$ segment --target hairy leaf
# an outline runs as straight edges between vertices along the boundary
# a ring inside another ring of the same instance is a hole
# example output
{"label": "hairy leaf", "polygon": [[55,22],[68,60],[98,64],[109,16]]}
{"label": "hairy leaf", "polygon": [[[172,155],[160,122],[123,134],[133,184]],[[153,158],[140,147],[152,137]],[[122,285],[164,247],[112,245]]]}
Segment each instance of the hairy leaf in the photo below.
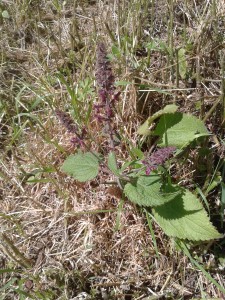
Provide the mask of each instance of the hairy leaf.
{"label": "hairy leaf", "polygon": [[151,131],[149,129],[150,125],[154,122],[154,120],[165,114],[172,113],[176,112],[178,108],[179,107],[173,104],[169,104],[171,105],[167,105],[162,109],[157,112],[151,116],[140,126],[138,130],[138,134],[143,135],[149,135]]}
{"label": "hairy leaf", "polygon": [[85,153],[80,153],[73,155],[69,156],[64,162],[61,168],[61,170],[77,179],[78,181],[83,182],[90,180],[96,177],[98,173],[99,163],[98,157],[97,157],[93,154],[89,152]]}
{"label": "hairy leaf", "polygon": [[154,131],[154,135],[160,136],[159,146],[163,147],[168,146],[175,146],[178,148],[182,148],[186,146],[195,139],[201,136],[206,136],[210,134],[202,121],[194,116],[188,114],[184,114],[177,112],[176,113],[163,115],[160,119],[159,123]]}
{"label": "hairy leaf", "polygon": [[155,207],[153,210],[154,215],[156,220],[161,227],[168,236],[177,237],[181,239],[187,239],[196,241],[203,240],[209,240],[221,237],[220,233],[216,230],[214,226],[211,224],[206,212],[202,205],[196,196],[187,190],[186,189],[185,193],[174,198],[172,201],[168,202],[161,206]]}
{"label": "hairy leaf", "polygon": [[137,204],[145,206],[152,206],[152,207],[161,205],[167,202],[172,200],[178,196],[181,191],[177,189],[170,185],[163,186],[160,176],[156,175],[157,174],[153,174],[148,176],[141,176],[137,178],[133,178],[134,182],[126,184],[124,190],[125,195],[129,198],[129,200]]}

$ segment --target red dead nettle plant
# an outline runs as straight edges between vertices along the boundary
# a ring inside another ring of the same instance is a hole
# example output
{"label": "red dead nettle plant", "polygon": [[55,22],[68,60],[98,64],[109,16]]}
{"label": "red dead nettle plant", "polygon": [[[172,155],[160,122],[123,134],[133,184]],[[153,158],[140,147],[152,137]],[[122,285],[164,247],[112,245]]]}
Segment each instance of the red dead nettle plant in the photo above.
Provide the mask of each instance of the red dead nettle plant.
{"label": "red dead nettle plant", "polygon": [[[107,57],[106,47],[104,43],[100,43],[97,48],[96,67],[96,82],[98,99],[93,106],[93,120],[102,126],[99,128],[104,128],[103,138],[106,130],[108,134],[108,147],[100,154],[90,150],[87,146],[88,133],[85,127],[80,130],[68,113],[56,109],[56,115],[60,121],[73,136],[72,141],[78,148],[77,153],[68,157],[65,161],[61,169],[68,174],[72,175],[76,180],[83,182],[94,179],[98,174],[99,168],[103,166],[102,171],[106,170],[115,176],[120,187],[129,200],[139,205],[152,208],[151,213],[148,208],[145,213],[150,214],[153,213],[154,217],[168,235],[184,239],[199,240],[205,240],[214,238],[220,236],[209,220],[201,204],[193,194],[178,185],[174,185],[170,176],[170,157],[172,157],[176,149],[182,149],[183,145],[189,143],[196,138],[196,132],[202,135],[207,135],[207,131],[204,126],[195,120],[191,119],[184,114],[176,113],[177,105],[169,105],[155,115],[151,116],[140,128],[140,132],[149,132],[150,121],[161,118],[160,119],[153,134],[159,136],[160,148],[156,146],[156,150],[152,153],[148,154],[144,154],[140,149],[135,148],[137,155],[136,159],[126,161],[120,168],[117,162],[116,151],[116,147],[114,143],[114,123],[116,115],[116,102],[119,106],[119,100],[120,92],[116,91],[115,80],[110,62]],[[193,134],[188,133],[188,140],[181,141],[176,137],[179,132],[181,138],[185,138],[185,128],[192,128]],[[183,122],[191,122],[187,126]],[[197,128],[193,128],[193,124],[197,124]],[[175,130],[169,130],[175,126]],[[167,123],[170,124],[167,128]],[[164,165],[164,167],[158,167]]]}
{"label": "red dead nettle plant", "polygon": [[[108,152],[112,151],[111,154],[115,151],[114,136],[113,124],[115,115],[115,103],[119,101],[120,91],[116,91],[115,82],[115,78],[113,74],[111,64],[107,57],[107,53],[106,48],[104,43],[100,43],[97,48],[96,71],[96,79],[98,95],[98,101],[94,104],[93,108],[94,108],[93,116],[96,121],[101,124],[104,124],[108,134],[109,138],[109,143]],[[56,114],[58,118],[62,125],[66,128],[68,132],[74,135],[71,139],[71,142],[76,146],[88,150],[84,140],[87,136],[87,131],[85,127],[80,130],[68,113],[64,112],[60,110],[55,110]],[[163,164],[175,150],[175,147],[166,147],[166,148],[158,150],[150,156],[143,160],[141,162],[146,169],[145,174],[150,176],[150,172],[158,168],[158,166]],[[117,166],[115,154],[114,156],[114,161]],[[125,174],[123,178],[129,181]]]}

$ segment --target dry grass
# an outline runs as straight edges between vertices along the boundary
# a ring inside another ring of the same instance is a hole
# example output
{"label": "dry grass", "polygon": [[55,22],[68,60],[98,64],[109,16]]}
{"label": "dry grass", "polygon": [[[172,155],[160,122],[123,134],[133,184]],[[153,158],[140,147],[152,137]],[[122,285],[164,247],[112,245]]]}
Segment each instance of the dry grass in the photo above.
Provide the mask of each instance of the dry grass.
{"label": "dry grass", "polygon": [[[97,41],[103,38],[109,48],[113,44],[124,51],[112,60],[118,79],[133,82],[123,88],[116,125],[120,129],[124,145],[118,151],[122,160],[129,155],[125,140],[129,140],[134,145],[138,144],[136,130],[146,115],[152,114],[168,103],[177,103],[182,111],[189,112],[204,118],[211,131],[224,139],[221,123],[224,105],[224,91],[221,87],[221,73],[224,55],[224,14],[225,10],[224,1],[160,1],[150,4],[146,1],[74,1],[63,4],[57,1],[1,1],[0,11],[8,11],[10,18],[0,17],[1,81],[0,85],[1,129],[0,214],[1,236],[0,269],[9,271],[0,273],[2,289],[0,299],[77,299],[81,292],[85,292],[84,299],[187,299],[200,297],[223,298],[222,292],[200,271],[192,265],[190,261],[162,231],[153,221],[152,225],[155,233],[151,235],[144,211],[127,201],[121,200],[122,196],[119,189],[106,183],[115,179],[102,173],[95,181],[83,184],[78,183],[61,172],[60,167],[65,157],[76,150],[71,146],[70,137],[56,120],[53,110],[59,107],[73,112],[78,109],[81,124],[88,106],[95,99],[95,92],[89,87],[87,92],[79,86],[87,77],[92,83],[94,79],[95,51]],[[208,271],[219,284],[224,285],[224,241],[192,246],[192,254]],[[187,57],[190,74],[188,79],[176,81],[176,62],[163,50],[156,50],[149,54],[143,44],[150,41],[152,37],[170,45],[172,50],[191,44]],[[190,161],[190,169],[181,169],[177,175],[180,181],[193,188],[193,174],[195,166]],[[142,92],[137,89],[137,83],[149,85],[154,89],[169,90],[169,96],[155,90]],[[210,195],[212,210],[220,210],[213,202],[218,203],[220,195],[218,189]],[[68,91],[75,86],[80,92],[77,103]],[[95,135],[99,145],[92,143],[95,148],[105,144],[101,136]],[[220,142],[214,159],[222,156],[223,150]],[[95,128],[88,122],[89,129],[95,134]],[[219,96],[221,101],[214,105]]]}

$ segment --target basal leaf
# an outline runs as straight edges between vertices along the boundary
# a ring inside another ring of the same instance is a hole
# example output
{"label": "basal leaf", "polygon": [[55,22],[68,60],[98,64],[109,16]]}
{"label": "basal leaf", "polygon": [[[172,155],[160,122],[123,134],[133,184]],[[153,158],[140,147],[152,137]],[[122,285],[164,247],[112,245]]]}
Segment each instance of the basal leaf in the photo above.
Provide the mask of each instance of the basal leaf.
{"label": "basal leaf", "polygon": [[177,237],[181,239],[185,239],[197,241],[202,240],[209,240],[222,237],[221,235],[210,222],[206,212],[202,205],[196,196],[187,190],[181,196],[175,197],[172,201],[168,202],[161,206],[155,207],[153,210],[154,215],[156,220],[161,227],[168,236]]}
{"label": "basal leaf", "polygon": [[166,106],[165,107],[165,108],[161,110],[160,110],[148,118],[139,128],[137,132],[141,135],[149,135],[151,131],[149,129],[150,125],[154,122],[154,120],[165,114],[173,113],[177,111],[178,108],[179,107],[173,104],[171,104]]}
{"label": "basal leaf", "polygon": [[162,147],[169,146],[175,146],[178,148],[182,148],[187,145],[195,139],[201,136],[206,136],[210,134],[202,121],[194,116],[188,114],[184,114],[177,112],[176,113],[163,115],[160,119],[159,123],[154,131],[154,135],[156,135],[161,138],[158,145]]}
{"label": "basal leaf", "polygon": [[157,174],[153,174],[148,176],[140,176],[136,178],[133,178],[134,182],[126,184],[124,190],[125,195],[129,198],[129,200],[137,204],[145,206],[152,206],[152,207],[161,205],[167,202],[172,200],[178,196],[180,192],[172,186],[167,186],[163,187],[162,182],[160,176],[156,175]]}
{"label": "basal leaf", "polygon": [[61,168],[61,170],[77,179],[78,181],[83,182],[90,180],[96,177],[98,173],[99,164],[99,160],[98,157],[93,154],[89,152],[85,153],[78,153],[74,155],[69,156],[64,162]]}

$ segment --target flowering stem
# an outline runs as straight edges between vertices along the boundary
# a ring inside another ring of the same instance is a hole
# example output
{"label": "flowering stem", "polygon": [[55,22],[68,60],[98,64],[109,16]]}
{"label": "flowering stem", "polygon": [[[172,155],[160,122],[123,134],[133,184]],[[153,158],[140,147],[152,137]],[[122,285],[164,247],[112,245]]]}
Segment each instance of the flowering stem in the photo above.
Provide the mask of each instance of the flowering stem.
{"label": "flowering stem", "polygon": [[118,100],[119,94],[116,90],[115,85],[115,79],[112,70],[111,65],[107,57],[106,47],[103,42],[98,45],[97,51],[96,72],[96,80],[98,89],[99,103],[95,105],[95,115],[96,119],[100,122],[105,122],[106,129],[108,133],[109,137],[109,143],[111,151],[115,151],[115,144],[113,136],[113,128],[112,124],[114,116],[115,102]]}

